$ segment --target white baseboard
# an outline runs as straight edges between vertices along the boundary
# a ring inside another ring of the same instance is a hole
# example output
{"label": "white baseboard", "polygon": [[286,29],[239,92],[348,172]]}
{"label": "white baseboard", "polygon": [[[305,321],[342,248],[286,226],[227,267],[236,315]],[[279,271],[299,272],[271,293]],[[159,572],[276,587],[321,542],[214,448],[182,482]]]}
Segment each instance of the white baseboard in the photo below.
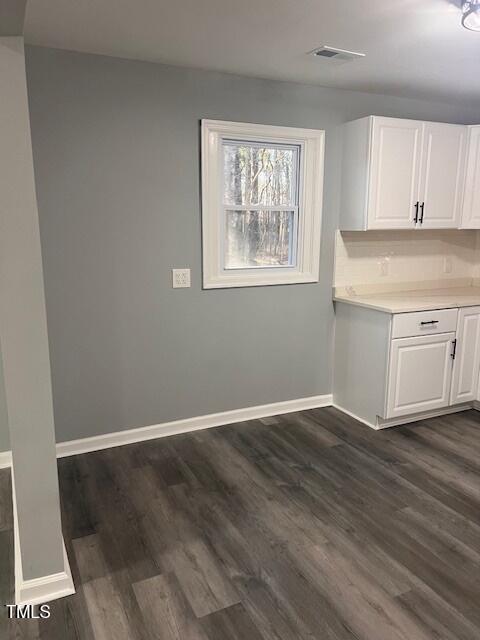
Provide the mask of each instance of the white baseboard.
{"label": "white baseboard", "polygon": [[371,423],[355,414],[352,412],[334,403],[333,402],[333,406],[340,411],[351,417],[356,420],[377,431],[379,427],[376,426],[376,424]]}
{"label": "white baseboard", "polygon": [[12,472],[13,527],[14,529],[14,552],[15,574],[15,604],[20,605],[28,604],[37,605],[49,602],[75,593],[75,589],[71,573],[69,562],[64,543],[63,544],[64,570],[58,573],[48,575],[33,579],[24,579],[23,575],[17,512],[14,477]]}
{"label": "white baseboard", "polygon": [[163,437],[250,420],[299,411],[328,406],[332,405],[332,394],[316,396],[222,412],[207,415],[142,427],[64,442],[57,444],[57,457],[64,457]]}
{"label": "white baseboard", "polygon": [[[449,407],[433,412],[404,417],[393,420],[382,420],[377,424],[373,424],[342,407],[333,403],[331,394],[322,395],[222,412],[147,426],[58,443],[56,447],[57,458],[60,458],[168,436],[256,419],[287,413],[329,406],[334,406],[346,414],[375,430],[407,423],[436,416],[462,411],[471,407],[480,410],[480,402],[476,401],[469,405],[460,405],[456,407]],[[0,452],[0,469],[11,467],[11,451]]]}
{"label": "white baseboard", "polygon": [[467,410],[475,407],[475,403],[467,403],[463,404],[420,413],[412,415],[408,415],[397,418],[389,419],[384,419],[377,416],[375,423],[371,423],[348,410],[334,403],[334,407],[358,421],[375,430],[380,430],[391,427],[398,426],[427,419],[429,418],[442,416]]}
{"label": "white baseboard", "polygon": [[[21,571],[21,566],[19,572],[15,569],[15,604],[20,605],[28,604],[37,605],[47,603],[76,593],[72,578],[67,553],[63,545],[64,561],[64,571],[56,574],[49,575],[34,579],[24,580]],[[15,551],[15,566],[17,566],[17,554]]]}
{"label": "white baseboard", "polygon": [[377,418],[377,424],[376,429],[383,429],[391,427],[398,426],[431,418],[438,417],[464,411],[472,408],[472,403],[467,403],[459,405],[441,408],[441,409],[424,412],[409,416],[403,416],[398,418],[388,419]]}
{"label": "white baseboard", "polygon": [[0,452],[0,469],[7,468],[11,467],[12,463],[12,458],[11,451],[7,451],[3,452]]}
{"label": "white baseboard", "polygon": [[[320,408],[332,405],[332,394],[327,394],[256,406],[205,415],[148,426],[141,427],[57,443],[56,448],[57,458],[65,457],[163,437],[245,421],[316,408]],[[0,452],[0,467],[11,467],[11,451]]]}

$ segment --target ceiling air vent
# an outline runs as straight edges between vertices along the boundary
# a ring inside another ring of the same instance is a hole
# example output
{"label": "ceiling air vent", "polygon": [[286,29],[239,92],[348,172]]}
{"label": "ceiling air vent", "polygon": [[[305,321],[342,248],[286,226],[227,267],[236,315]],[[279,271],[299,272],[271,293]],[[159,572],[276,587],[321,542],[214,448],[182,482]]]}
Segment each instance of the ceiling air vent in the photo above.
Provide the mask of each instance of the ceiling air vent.
{"label": "ceiling air vent", "polygon": [[349,51],[328,46],[325,45],[310,52],[316,57],[321,58],[325,60],[332,60],[336,62],[345,62],[350,61],[356,59],[365,57],[364,53]]}

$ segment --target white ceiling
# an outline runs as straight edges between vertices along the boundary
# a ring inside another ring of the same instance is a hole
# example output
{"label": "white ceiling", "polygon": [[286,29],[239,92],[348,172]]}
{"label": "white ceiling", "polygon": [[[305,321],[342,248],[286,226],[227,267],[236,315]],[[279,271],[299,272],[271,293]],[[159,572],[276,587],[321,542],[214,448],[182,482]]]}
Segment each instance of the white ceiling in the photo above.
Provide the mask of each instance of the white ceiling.
{"label": "white ceiling", "polygon": [[[398,95],[445,99],[452,102],[470,100],[480,105],[480,33],[469,32],[460,26],[460,9],[455,0],[31,0],[28,4],[25,31],[26,42],[46,46],[230,72],[239,74]],[[366,58],[340,65],[315,58],[307,53],[323,44],[366,53]]]}

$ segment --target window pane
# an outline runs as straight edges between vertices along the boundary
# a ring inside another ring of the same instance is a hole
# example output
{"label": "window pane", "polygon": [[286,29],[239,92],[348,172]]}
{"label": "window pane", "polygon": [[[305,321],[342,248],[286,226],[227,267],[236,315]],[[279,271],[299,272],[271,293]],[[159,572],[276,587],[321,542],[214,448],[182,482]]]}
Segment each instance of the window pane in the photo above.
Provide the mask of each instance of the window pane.
{"label": "window pane", "polygon": [[299,147],[285,147],[272,145],[262,146],[249,143],[224,141],[224,204],[231,205],[260,205],[277,206],[281,205],[296,206],[297,202],[296,188]]}
{"label": "window pane", "polygon": [[260,211],[230,210],[226,212],[225,237],[225,269],[260,267],[293,266],[294,211]]}

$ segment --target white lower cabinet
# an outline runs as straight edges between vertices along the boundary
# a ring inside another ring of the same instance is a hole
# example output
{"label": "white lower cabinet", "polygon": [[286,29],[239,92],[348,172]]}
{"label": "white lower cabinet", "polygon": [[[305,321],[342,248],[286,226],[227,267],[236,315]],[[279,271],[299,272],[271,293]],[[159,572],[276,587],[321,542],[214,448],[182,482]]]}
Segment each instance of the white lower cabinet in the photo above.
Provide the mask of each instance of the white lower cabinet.
{"label": "white lower cabinet", "polygon": [[386,419],[440,408],[449,404],[452,372],[452,357],[455,344],[455,332],[398,339],[392,339],[390,360]]}
{"label": "white lower cabinet", "polygon": [[480,400],[480,306],[391,314],[369,308],[336,302],[336,313],[334,384],[334,404],[354,417],[377,429],[422,419],[432,415],[472,406],[473,401]]}
{"label": "white lower cabinet", "polygon": [[453,371],[450,401],[452,405],[473,401],[477,399],[480,364],[480,306],[463,308],[459,310],[456,337],[456,350]]}

